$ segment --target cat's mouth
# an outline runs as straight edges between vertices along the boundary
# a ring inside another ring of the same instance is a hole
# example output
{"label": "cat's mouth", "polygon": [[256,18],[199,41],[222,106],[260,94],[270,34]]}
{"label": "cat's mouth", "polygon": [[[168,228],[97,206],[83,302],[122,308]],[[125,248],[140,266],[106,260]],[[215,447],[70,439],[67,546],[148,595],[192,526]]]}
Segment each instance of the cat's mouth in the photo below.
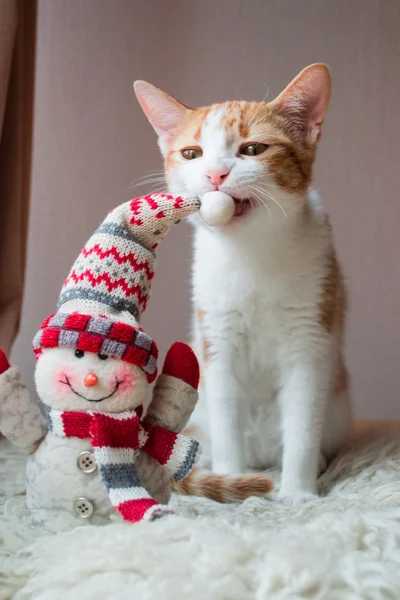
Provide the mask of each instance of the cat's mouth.
{"label": "cat's mouth", "polygon": [[235,204],[235,208],[233,218],[240,218],[246,215],[250,211],[252,207],[251,202],[249,199],[241,199],[233,198]]}

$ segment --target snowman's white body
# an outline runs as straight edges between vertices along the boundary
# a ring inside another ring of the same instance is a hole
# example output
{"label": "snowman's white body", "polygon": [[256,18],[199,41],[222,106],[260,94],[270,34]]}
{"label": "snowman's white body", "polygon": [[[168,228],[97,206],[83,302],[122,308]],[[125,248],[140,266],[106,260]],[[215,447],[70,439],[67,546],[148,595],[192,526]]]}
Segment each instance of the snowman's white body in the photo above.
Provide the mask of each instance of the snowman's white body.
{"label": "snowman's white body", "polygon": [[[12,443],[30,451],[26,469],[27,487],[27,507],[33,523],[48,531],[65,531],[78,526],[90,524],[105,524],[121,517],[115,511],[100,477],[89,438],[67,437],[49,431],[38,407],[23,384],[19,370],[12,366],[7,372],[0,375],[2,384],[1,421],[2,431]],[[90,352],[80,359],[75,358],[72,348],[56,348],[44,352],[37,364],[35,378],[38,394],[44,404],[56,410],[85,412],[91,410],[114,413],[135,409],[144,402],[149,388],[146,378],[136,365],[123,365],[122,361],[110,359],[104,362]],[[115,395],[101,403],[93,403],[83,399],[66,386],[59,389],[60,372],[66,372],[78,391],[91,399],[108,394],[110,382],[114,380],[114,374],[123,371],[126,377],[130,376],[130,386],[125,389],[121,386]],[[149,460],[138,454],[137,465],[146,480],[153,475],[148,468]],[[84,376],[88,371],[97,373],[99,381],[95,387],[86,389],[83,383]],[[86,470],[81,457],[84,451],[94,467]]]}
{"label": "snowman's white body", "polygon": [[[80,439],[76,437],[60,437],[49,431],[36,451],[28,458],[26,471],[27,485],[27,506],[34,522],[46,529],[59,531],[83,525],[92,524],[102,525],[118,517],[113,508],[99,475],[89,439]],[[86,460],[91,461],[93,466],[89,466]],[[85,469],[85,462],[89,467]]]}
{"label": "snowman's white body", "polygon": [[[102,483],[90,439],[65,436],[58,423],[50,432],[37,404],[32,400],[17,367],[12,367],[0,376],[0,411],[2,431],[11,442],[29,452],[26,471],[27,487],[27,506],[32,523],[49,532],[67,531],[82,525],[102,525],[123,518],[114,509],[105,487]],[[101,406],[103,412],[116,414],[145,404],[149,385],[141,370],[134,365],[122,365],[121,361],[112,359],[105,361],[90,353],[79,359],[74,356],[74,350],[70,348],[56,348],[44,352],[37,364],[35,377],[38,394],[44,404],[55,411],[98,412]],[[185,426],[197,401],[197,391],[183,381],[162,373],[157,381],[148,412],[157,423],[175,431],[180,431]],[[169,472],[145,452],[139,451],[134,461],[142,483],[153,498],[162,504],[168,503],[170,492]],[[83,399],[83,394],[92,399],[104,395],[108,396],[110,383],[114,381],[115,373],[130,379],[127,387],[120,386],[117,393],[98,404]],[[83,384],[85,373],[97,373],[98,384],[87,390]],[[69,386],[56,388],[61,373],[66,373],[76,389],[74,393]]]}

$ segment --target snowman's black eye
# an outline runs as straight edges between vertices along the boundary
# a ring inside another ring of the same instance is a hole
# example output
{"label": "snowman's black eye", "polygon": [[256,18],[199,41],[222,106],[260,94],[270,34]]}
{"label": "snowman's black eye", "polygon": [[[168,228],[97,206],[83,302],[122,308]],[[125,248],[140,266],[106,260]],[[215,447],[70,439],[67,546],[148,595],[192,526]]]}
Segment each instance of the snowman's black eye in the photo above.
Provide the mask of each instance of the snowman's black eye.
{"label": "snowman's black eye", "polygon": [[80,358],[82,358],[84,355],[84,351],[80,350],[75,350],[75,357]]}
{"label": "snowman's black eye", "polygon": [[109,357],[107,355],[99,353],[98,356],[99,359],[101,360],[105,360]]}

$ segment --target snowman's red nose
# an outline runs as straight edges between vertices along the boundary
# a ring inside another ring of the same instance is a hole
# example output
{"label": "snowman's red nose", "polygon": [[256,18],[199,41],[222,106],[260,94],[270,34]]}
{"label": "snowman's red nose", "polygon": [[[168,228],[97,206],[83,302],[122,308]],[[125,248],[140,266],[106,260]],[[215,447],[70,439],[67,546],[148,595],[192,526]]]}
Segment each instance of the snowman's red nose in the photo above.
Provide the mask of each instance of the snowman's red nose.
{"label": "snowman's red nose", "polygon": [[91,387],[96,385],[98,381],[98,379],[96,375],[94,373],[90,372],[84,377],[84,385],[87,387]]}

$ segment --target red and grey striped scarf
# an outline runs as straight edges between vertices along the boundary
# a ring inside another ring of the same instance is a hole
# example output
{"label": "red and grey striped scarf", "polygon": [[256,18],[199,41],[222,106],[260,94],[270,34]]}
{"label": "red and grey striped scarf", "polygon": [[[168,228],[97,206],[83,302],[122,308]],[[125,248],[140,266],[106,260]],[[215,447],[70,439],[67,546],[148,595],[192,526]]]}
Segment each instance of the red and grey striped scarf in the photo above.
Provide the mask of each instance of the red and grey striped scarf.
{"label": "red and grey striped scarf", "polygon": [[143,451],[167,468],[174,480],[178,482],[187,476],[197,461],[200,453],[199,443],[194,439],[142,421],[134,410],[118,413],[80,412],[65,412],[46,407],[49,431],[61,437],[76,437],[82,439],[90,439],[102,482],[113,506],[127,521],[134,522],[144,519],[151,519],[165,511],[164,507],[156,502],[147,492],[141,482],[135,463],[135,458],[138,451]]}

